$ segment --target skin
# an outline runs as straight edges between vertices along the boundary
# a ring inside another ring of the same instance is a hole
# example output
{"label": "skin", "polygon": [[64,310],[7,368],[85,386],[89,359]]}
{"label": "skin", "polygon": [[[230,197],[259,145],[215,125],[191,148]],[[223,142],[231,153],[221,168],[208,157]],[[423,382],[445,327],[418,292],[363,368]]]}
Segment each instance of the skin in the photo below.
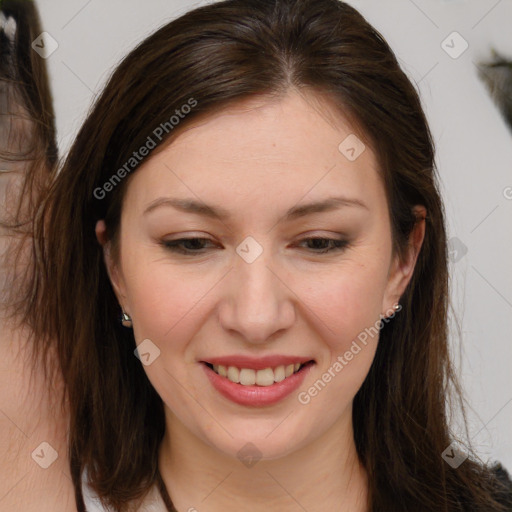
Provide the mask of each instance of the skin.
{"label": "skin", "polygon": [[[67,434],[69,414],[60,407],[59,401],[63,392],[62,379],[56,378],[50,392],[41,367],[34,368],[30,359],[31,347],[27,341],[28,333],[8,325],[6,321],[0,320],[1,325],[0,344],[3,355],[0,364],[0,386],[2,390],[0,404],[0,510],[18,510],[26,512],[71,512],[76,511],[74,492],[69,470],[69,460],[67,454]],[[48,443],[57,453],[57,458],[47,467],[43,467],[51,461],[52,452],[40,443]]]}
{"label": "skin", "polygon": [[[199,361],[209,357],[242,354],[257,356],[274,354],[306,356],[316,361],[299,391],[307,390],[346,352],[357,335],[389,314],[410,280],[424,236],[424,221],[417,222],[405,260],[393,257],[388,207],[375,156],[368,145],[356,161],[349,161],[337,147],[354,130],[344,118],[329,116],[327,104],[318,96],[293,90],[278,100],[252,100],[187,126],[168,147],[154,155],[130,178],[122,210],[119,261],[113,259],[102,220],[95,228],[118,300],[132,319],[136,343],[148,338],[162,351],[153,363],[143,368],[165,405],[167,431],[161,445],[159,463],[162,475],[177,509],[215,512],[250,507],[252,511],[339,510],[366,511],[367,479],[356,455],[352,426],[352,401],[370,369],[378,341],[376,336],[307,404],[299,403],[296,391],[276,405],[259,408],[237,405],[222,397],[210,384]],[[148,204],[162,196],[190,198],[229,210],[231,217],[221,221],[162,205],[144,216]],[[364,202],[366,207],[347,206],[288,221],[282,219],[289,208],[340,194]],[[202,245],[184,245],[200,255],[184,256],[162,246],[159,242],[187,237],[210,238]],[[236,253],[236,247],[249,235],[260,244],[264,252],[250,265]],[[303,240],[312,237],[349,239],[349,245],[341,250],[318,254],[325,246]],[[250,441],[262,456],[252,468],[242,463],[236,453]],[[425,215],[425,208],[417,206],[416,212]]]}
{"label": "skin", "polygon": [[[0,347],[2,351],[0,364],[0,510],[18,510],[26,512],[76,512],[73,487],[69,472],[67,450],[67,434],[69,415],[60,405],[64,389],[61,374],[56,372],[51,382],[46,381],[41,364],[34,366],[32,362],[32,345],[29,340],[29,328],[19,328],[4,314],[7,301],[6,289],[9,285],[8,277],[12,271],[10,258],[6,254],[20,241],[4,228],[0,228],[0,252],[2,256],[0,272]],[[14,198],[19,173],[0,174],[0,218],[10,219],[12,205],[16,205]],[[19,270],[28,262],[29,252],[23,252]],[[51,459],[53,452],[40,443],[48,443],[57,454],[56,460]],[[58,356],[54,355],[49,358],[55,362]],[[24,133],[30,133],[27,126]]]}

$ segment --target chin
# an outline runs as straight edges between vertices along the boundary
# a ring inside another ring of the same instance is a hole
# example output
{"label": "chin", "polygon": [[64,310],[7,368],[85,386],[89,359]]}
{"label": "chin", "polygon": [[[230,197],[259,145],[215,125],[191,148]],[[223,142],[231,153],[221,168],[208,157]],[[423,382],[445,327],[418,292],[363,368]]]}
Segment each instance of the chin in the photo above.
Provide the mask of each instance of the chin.
{"label": "chin", "polygon": [[200,428],[200,435],[205,443],[226,456],[239,460],[249,466],[251,460],[258,461],[279,459],[292,453],[307,444],[306,432],[298,425],[290,423],[298,420],[290,418],[285,419],[283,423],[290,422],[287,426],[279,423],[283,420],[270,419],[260,420],[252,418],[243,421],[239,420],[222,424],[226,431],[216,423],[214,427],[206,429]]}

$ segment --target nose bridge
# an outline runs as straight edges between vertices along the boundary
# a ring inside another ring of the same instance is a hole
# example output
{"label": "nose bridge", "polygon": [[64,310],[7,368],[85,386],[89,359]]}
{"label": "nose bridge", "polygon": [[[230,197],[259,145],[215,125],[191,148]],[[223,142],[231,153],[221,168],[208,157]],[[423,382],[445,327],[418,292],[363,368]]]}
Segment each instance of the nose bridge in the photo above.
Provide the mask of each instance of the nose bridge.
{"label": "nose bridge", "polygon": [[249,237],[237,247],[237,255],[234,261],[234,265],[229,277],[228,295],[221,309],[220,320],[221,325],[227,330],[236,331],[246,340],[253,343],[263,343],[276,332],[288,328],[294,322],[294,307],[287,292],[287,288],[276,275],[275,262],[269,249],[263,250],[263,246]]}

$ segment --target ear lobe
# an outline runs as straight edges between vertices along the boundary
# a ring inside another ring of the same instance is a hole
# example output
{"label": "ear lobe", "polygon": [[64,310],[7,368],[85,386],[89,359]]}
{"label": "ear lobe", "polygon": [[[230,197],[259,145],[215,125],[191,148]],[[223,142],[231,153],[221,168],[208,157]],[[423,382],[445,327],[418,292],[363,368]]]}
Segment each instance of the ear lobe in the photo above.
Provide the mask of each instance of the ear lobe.
{"label": "ear lobe", "polygon": [[107,243],[106,232],[106,225],[104,220],[100,220],[96,222],[95,231],[96,237],[101,246],[103,246]]}
{"label": "ear lobe", "polygon": [[117,298],[121,305],[125,302],[125,296],[123,284],[117,266],[113,260],[111,254],[111,244],[106,235],[106,225],[104,220],[99,220],[96,224],[95,231],[97,239],[102,247],[105,266],[111,283]]}

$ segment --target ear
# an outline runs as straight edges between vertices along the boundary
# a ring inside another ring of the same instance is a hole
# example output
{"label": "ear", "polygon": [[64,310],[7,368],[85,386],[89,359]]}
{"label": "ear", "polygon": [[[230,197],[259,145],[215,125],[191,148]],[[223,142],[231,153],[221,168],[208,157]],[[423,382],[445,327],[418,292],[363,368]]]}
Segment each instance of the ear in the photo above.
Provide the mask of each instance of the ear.
{"label": "ear", "polygon": [[130,314],[125,306],[126,302],[126,296],[124,282],[121,271],[113,260],[111,253],[111,242],[107,239],[106,232],[106,225],[104,220],[99,220],[96,224],[95,229],[96,237],[103,249],[104,260],[108,275],[117,298],[126,313]]}
{"label": "ear", "polygon": [[417,205],[412,209],[416,219],[415,224],[409,238],[408,247],[403,259],[400,259],[398,254],[394,256],[388,275],[388,282],[384,296],[382,306],[384,315],[391,310],[393,305],[398,303],[412,277],[416,263],[425,235],[425,220],[427,213],[426,208],[422,205]]}

